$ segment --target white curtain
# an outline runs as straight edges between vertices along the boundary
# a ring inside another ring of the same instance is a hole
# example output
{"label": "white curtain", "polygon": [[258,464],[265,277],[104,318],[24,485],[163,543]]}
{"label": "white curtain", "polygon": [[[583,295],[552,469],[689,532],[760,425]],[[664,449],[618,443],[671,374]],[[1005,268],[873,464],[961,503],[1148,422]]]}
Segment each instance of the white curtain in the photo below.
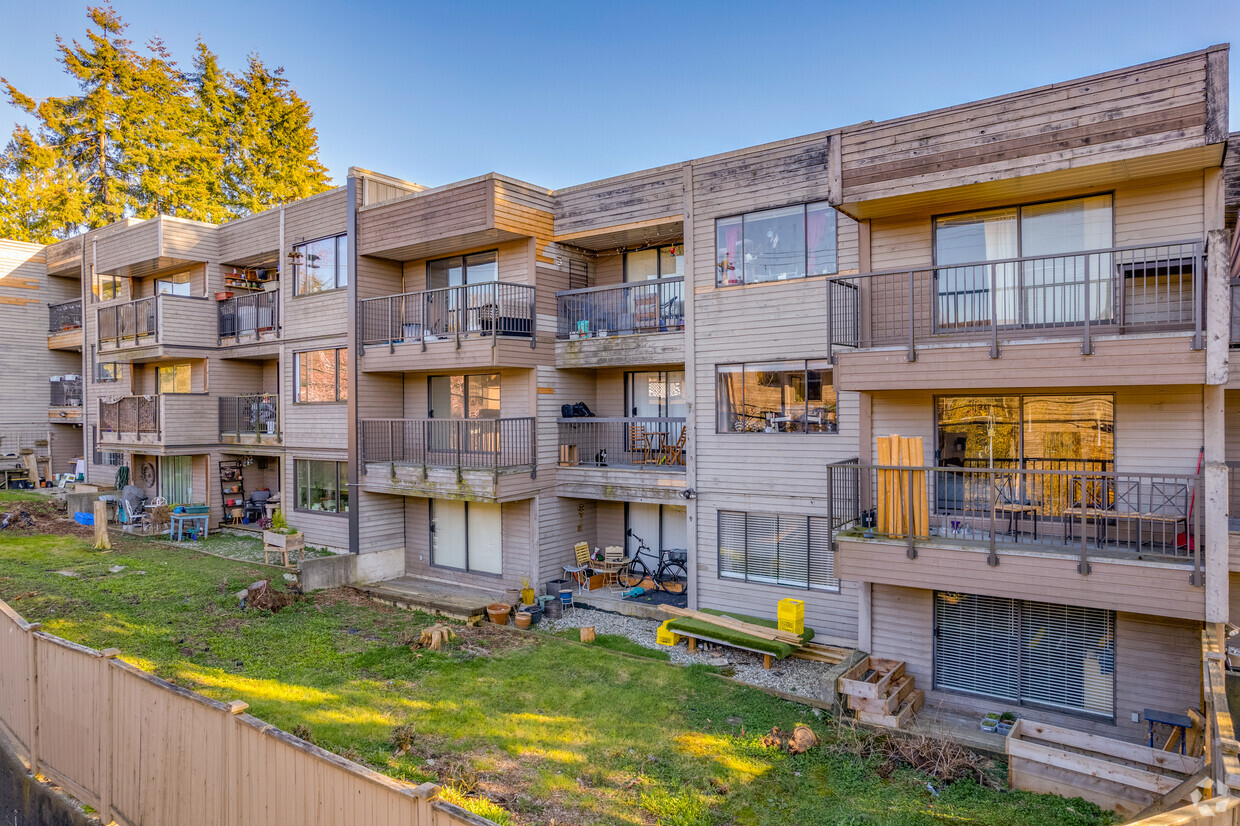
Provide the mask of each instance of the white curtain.
{"label": "white curtain", "polygon": [[665,549],[687,549],[687,510],[686,506],[664,505],[662,509],[662,544]]}
{"label": "white curtain", "polygon": [[464,502],[437,499],[430,502],[432,533],[432,562],[436,565],[461,569],[466,569],[466,506]]}
{"label": "white curtain", "polygon": [[472,502],[467,505],[468,544],[469,570],[495,574],[502,574],[502,551],[501,506],[497,504]]}

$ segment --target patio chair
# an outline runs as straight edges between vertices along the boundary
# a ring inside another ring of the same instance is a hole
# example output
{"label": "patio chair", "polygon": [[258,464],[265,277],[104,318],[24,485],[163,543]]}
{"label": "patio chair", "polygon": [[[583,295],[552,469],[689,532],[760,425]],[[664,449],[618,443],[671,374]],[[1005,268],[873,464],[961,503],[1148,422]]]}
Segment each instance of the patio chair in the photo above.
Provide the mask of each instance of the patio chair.
{"label": "patio chair", "polygon": [[133,506],[130,500],[122,498],[121,504],[125,514],[127,524],[134,528],[140,528],[146,531],[152,527],[152,522],[149,513],[145,511],[141,505]]}
{"label": "patio chair", "polygon": [[684,465],[685,463],[683,452],[686,443],[687,433],[687,428],[682,427],[678,439],[673,444],[664,444],[661,450],[660,465],[665,462],[669,465]]}
{"label": "patio chair", "polygon": [[590,548],[588,543],[581,542],[574,545],[575,565],[567,565],[562,568],[567,577],[577,582],[580,591],[584,591],[584,587],[586,579],[586,573],[590,568]]}
{"label": "patio chair", "polygon": [[[633,464],[646,464],[653,461],[654,448],[650,434],[643,424],[632,424],[630,428],[630,450],[634,455]],[[641,455],[640,459],[636,458],[637,453]]]}
{"label": "patio chair", "polygon": [[604,584],[610,587],[614,593],[624,589],[626,585],[622,584],[622,576],[632,562],[632,558],[626,556],[623,546],[607,546],[604,550],[604,558],[602,564],[597,567],[604,576]]}

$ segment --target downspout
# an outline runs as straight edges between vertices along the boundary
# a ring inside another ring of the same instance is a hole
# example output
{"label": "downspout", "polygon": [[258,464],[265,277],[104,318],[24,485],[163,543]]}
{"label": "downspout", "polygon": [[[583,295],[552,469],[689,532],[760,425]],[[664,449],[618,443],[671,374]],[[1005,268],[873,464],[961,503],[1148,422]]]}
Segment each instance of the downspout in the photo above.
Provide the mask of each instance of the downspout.
{"label": "downspout", "polygon": [[359,475],[360,447],[357,442],[358,437],[357,416],[358,359],[357,300],[357,180],[351,173],[347,179],[346,193],[347,203],[347,238],[348,260],[347,302],[348,362],[349,366],[347,412],[347,435],[348,441],[347,484],[349,494],[349,551],[354,554],[360,553]]}

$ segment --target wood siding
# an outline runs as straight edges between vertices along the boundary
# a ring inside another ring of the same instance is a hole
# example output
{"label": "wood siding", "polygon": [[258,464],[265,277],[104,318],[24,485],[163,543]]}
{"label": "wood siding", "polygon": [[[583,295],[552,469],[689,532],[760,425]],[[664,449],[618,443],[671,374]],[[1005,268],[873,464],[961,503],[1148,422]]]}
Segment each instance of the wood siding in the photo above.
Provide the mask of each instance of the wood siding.
{"label": "wood siding", "polygon": [[554,194],[555,234],[561,236],[622,225],[678,216],[682,213],[684,177],[681,165],[670,165],[558,190]]}

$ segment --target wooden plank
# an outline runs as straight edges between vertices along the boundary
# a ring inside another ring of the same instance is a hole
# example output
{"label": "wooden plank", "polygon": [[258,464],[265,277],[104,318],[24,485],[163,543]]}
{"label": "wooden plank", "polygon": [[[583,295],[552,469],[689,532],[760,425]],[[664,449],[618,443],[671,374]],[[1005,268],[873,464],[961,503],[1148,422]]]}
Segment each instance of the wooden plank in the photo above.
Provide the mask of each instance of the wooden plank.
{"label": "wooden plank", "polygon": [[1022,740],[1009,738],[1007,742],[1007,752],[1009,756],[1023,758],[1076,772],[1089,777],[1098,777],[1138,789],[1162,795],[1169,793],[1179,784],[1181,778],[1175,778],[1105,760],[1095,756],[1067,751]]}
{"label": "wooden plank", "polygon": [[1064,797],[1080,797],[1106,809],[1118,812],[1122,815],[1130,815],[1150,805],[1157,799],[1157,795],[1097,778],[1086,777],[1075,772],[1048,766],[1028,760],[1014,759],[1010,761],[1009,782],[1012,787],[1021,790]]}
{"label": "wooden plank", "polygon": [[1127,742],[1040,722],[1022,719],[1019,728],[1020,738],[1029,737],[1049,743],[1067,746],[1114,757],[1181,774],[1191,774],[1200,767],[1200,759],[1178,754],[1173,754],[1139,744]]}
{"label": "wooden plank", "polygon": [[1187,778],[1158,801],[1136,815],[1133,821],[1140,821],[1167,812],[1176,807],[1194,791],[1209,775],[1208,769],[1202,768]]}

